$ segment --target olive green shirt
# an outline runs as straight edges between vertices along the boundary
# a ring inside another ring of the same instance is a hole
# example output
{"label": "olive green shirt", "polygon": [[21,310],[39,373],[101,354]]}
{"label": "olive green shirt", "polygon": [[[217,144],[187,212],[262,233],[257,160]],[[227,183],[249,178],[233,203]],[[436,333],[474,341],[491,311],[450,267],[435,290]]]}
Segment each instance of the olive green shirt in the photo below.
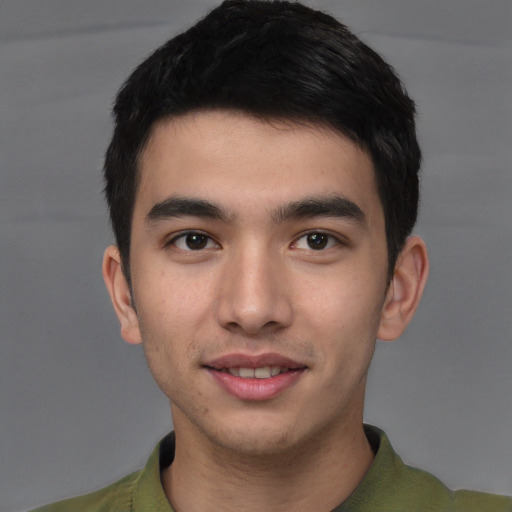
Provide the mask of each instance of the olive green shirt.
{"label": "olive green shirt", "polygon": [[[424,471],[405,465],[401,459],[394,451],[385,433],[375,427],[365,425],[366,434],[375,454],[375,458],[368,472],[353,493],[331,512],[512,512],[512,497],[501,496],[470,491],[451,491],[436,478]],[[63,501],[38,509],[32,512],[174,512],[166,497],[160,479],[161,470],[170,465],[174,456],[175,441],[173,432],[162,440],[152,453],[144,469],[134,473],[105,488],[90,494]]]}

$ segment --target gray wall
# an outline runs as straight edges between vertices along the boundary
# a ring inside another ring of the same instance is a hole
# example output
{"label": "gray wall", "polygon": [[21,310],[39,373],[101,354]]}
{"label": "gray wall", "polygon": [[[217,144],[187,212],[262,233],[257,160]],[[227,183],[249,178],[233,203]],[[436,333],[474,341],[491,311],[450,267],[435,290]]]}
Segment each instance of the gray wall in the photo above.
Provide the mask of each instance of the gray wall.
{"label": "gray wall", "polygon": [[[101,253],[111,238],[101,191],[102,157],[111,128],[108,110],[116,90],[131,69],[158,44],[202,14],[214,1],[114,0],[1,0],[0,5],[0,90],[2,115],[0,133],[0,267],[1,289],[0,317],[2,337],[0,365],[0,510],[16,511],[99,487],[142,465],[155,442],[170,428],[169,406],[152,381],[139,348],[123,344],[100,274]],[[431,278],[421,307],[406,335],[397,342],[379,345],[370,375],[366,419],[384,428],[405,460],[434,472],[449,485],[512,494],[512,371],[512,247],[511,98],[511,4],[509,0],[317,0],[309,3],[335,13],[394,64],[419,106],[419,133],[424,150],[423,203],[417,232],[426,239],[431,255]]]}

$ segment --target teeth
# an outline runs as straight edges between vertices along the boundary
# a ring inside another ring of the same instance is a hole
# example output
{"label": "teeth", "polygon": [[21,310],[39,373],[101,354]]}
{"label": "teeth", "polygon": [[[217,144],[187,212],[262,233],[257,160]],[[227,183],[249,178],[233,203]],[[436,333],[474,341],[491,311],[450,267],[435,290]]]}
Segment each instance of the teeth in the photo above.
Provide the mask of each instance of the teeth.
{"label": "teeth", "polygon": [[264,368],[259,368],[255,369],[254,374],[255,377],[259,379],[263,379],[270,378],[271,376],[271,368],[269,367],[262,367]]}
{"label": "teeth", "polygon": [[253,378],[262,379],[267,379],[271,377],[276,376],[282,373],[289,371],[289,368],[284,368],[277,366],[267,366],[254,369],[255,368],[230,368],[222,370],[236,377],[244,378],[249,379]]}
{"label": "teeth", "polygon": [[239,376],[242,378],[254,378],[255,376],[255,370],[251,368],[240,368],[239,371]]}

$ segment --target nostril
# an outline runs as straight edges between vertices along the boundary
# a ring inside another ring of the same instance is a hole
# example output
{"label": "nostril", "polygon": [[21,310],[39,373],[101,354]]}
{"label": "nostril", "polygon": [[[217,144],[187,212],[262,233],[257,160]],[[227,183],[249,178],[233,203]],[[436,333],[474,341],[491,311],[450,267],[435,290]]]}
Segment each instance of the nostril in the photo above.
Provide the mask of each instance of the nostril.
{"label": "nostril", "polygon": [[259,251],[250,251],[248,255],[244,253],[243,261],[239,261],[229,267],[230,271],[224,274],[218,290],[218,301],[216,305],[216,312],[217,320],[222,327],[231,331],[247,335],[259,335],[262,331],[269,332],[291,324],[291,306],[286,284],[277,275],[277,270],[265,262],[268,255]]}

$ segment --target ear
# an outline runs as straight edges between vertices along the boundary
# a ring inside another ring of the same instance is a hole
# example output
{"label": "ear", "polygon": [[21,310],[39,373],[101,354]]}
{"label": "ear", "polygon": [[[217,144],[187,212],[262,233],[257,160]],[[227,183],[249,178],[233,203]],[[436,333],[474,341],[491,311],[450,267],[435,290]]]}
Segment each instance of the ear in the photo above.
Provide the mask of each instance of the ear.
{"label": "ear", "polygon": [[129,286],[122,268],[120,253],[117,247],[112,245],[105,250],[102,268],[103,277],[111,298],[115,311],[120,323],[122,337],[127,342],[133,344],[137,344],[141,343],[141,338],[138,318],[132,302],[131,294]]}
{"label": "ear", "polygon": [[383,308],[377,336],[380,340],[390,341],[396,339],[402,334],[412,318],[420,301],[427,280],[429,266],[426,246],[421,238],[414,236],[407,239],[397,259],[392,280],[390,284]]}

